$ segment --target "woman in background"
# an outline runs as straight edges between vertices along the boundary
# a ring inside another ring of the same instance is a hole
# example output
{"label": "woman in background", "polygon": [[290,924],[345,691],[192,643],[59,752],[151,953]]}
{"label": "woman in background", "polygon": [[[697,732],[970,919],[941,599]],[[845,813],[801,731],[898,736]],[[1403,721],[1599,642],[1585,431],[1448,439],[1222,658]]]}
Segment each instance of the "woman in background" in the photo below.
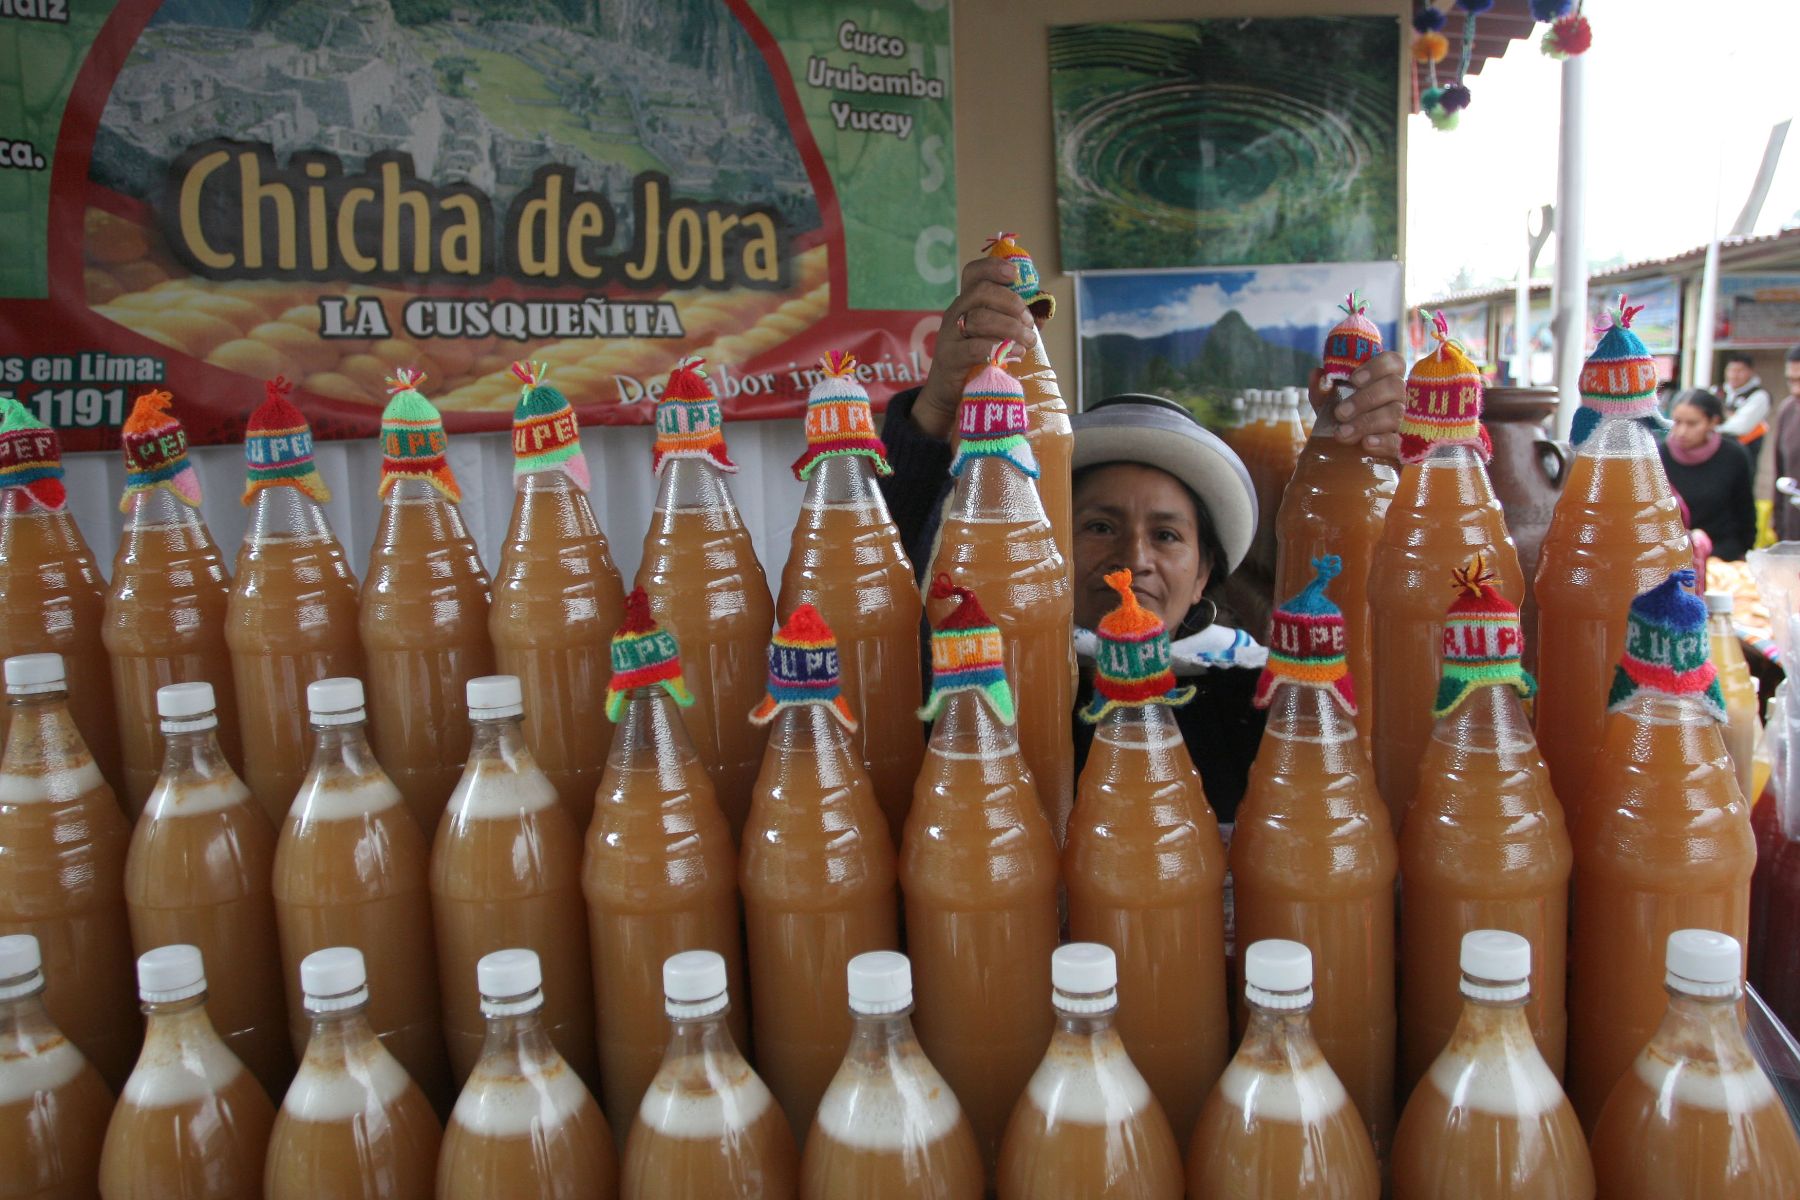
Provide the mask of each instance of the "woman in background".
{"label": "woman in background", "polygon": [[1736,439],[1722,434],[1720,427],[1726,415],[1720,398],[1703,389],[1690,389],[1678,394],[1672,413],[1672,427],[1661,449],[1663,464],[1671,485],[1687,507],[1689,528],[1703,531],[1711,539],[1713,556],[1730,561],[1742,561],[1755,542],[1755,517],[1750,455]]}

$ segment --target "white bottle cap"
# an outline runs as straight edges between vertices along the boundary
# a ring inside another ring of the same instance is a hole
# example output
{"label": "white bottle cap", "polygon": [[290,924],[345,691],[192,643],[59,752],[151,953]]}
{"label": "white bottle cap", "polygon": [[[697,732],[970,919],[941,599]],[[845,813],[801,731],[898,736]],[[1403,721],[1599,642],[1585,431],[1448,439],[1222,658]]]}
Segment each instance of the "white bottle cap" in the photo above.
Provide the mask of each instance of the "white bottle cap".
{"label": "white bottle cap", "polygon": [[1460,952],[1461,990],[1464,997],[1491,1002],[1505,1002],[1523,999],[1530,994],[1531,946],[1525,938],[1513,932],[1485,929],[1469,931],[1462,939]]}
{"label": "white bottle cap", "polygon": [[1313,1002],[1313,961],[1310,949],[1302,943],[1283,939],[1264,939],[1251,944],[1245,951],[1244,963],[1246,1000],[1260,1007],[1278,1010],[1295,1010],[1310,1007]]}
{"label": "white bottle cap", "polygon": [[1110,947],[1097,943],[1069,943],[1056,948],[1051,955],[1052,1001],[1057,1010],[1079,1015],[1109,1011],[1117,1006],[1117,967],[1115,954]]}
{"label": "white bottle cap", "polygon": [[55,653],[36,653],[10,657],[5,660],[3,669],[7,695],[27,695],[55,691],[66,690],[66,672],[62,655]]}
{"label": "white bottle cap", "polygon": [[43,987],[41,950],[37,938],[30,934],[21,933],[0,936],[0,1001],[12,999],[33,993]]}
{"label": "white bottle cap", "polygon": [[849,962],[846,969],[849,1006],[853,1013],[868,1015],[885,1015],[903,1011],[913,1004],[913,995],[910,962],[905,955],[891,951],[875,951],[856,955]]}
{"label": "white bottle cap", "polygon": [[663,968],[663,976],[667,1015],[676,1019],[696,1019],[716,1014],[728,1008],[727,975],[724,958],[714,951],[698,950],[678,953],[666,959]]}
{"label": "white bottle cap", "polygon": [[493,1017],[517,1015],[535,1010],[542,1005],[542,970],[538,954],[531,949],[513,948],[492,952],[478,960],[476,973],[482,1013],[486,1016]]}
{"label": "white bottle cap", "polygon": [[334,726],[362,722],[365,718],[364,705],[365,701],[362,680],[351,677],[335,677],[315,681],[308,685],[306,694],[311,723],[315,726]]}
{"label": "white bottle cap", "polygon": [[305,956],[300,963],[299,972],[305,1007],[309,1012],[322,1013],[340,1011],[358,1006],[368,1001],[367,976],[364,958],[359,948],[339,946],[322,949]]}
{"label": "white bottle cap", "polygon": [[1707,998],[1725,998],[1735,996],[1739,989],[1743,961],[1741,944],[1734,938],[1721,932],[1701,929],[1684,929],[1673,932],[1668,939],[1666,951],[1666,987],[1686,995]]}
{"label": "white bottle cap", "polygon": [[469,679],[466,685],[466,698],[471,720],[490,720],[523,714],[521,681],[514,675],[491,675]]}
{"label": "white bottle cap", "polygon": [[155,948],[138,957],[137,968],[139,994],[142,1001],[153,1004],[169,1003],[193,997],[207,991],[201,950],[193,945],[175,944]]}
{"label": "white bottle cap", "polygon": [[187,682],[163,686],[156,691],[156,703],[163,733],[193,732],[217,726],[216,699],[212,684],[205,682]]}
{"label": "white bottle cap", "polygon": [[1731,593],[1724,592],[1707,592],[1704,596],[1704,601],[1709,615],[1722,614],[1732,614],[1736,601]]}

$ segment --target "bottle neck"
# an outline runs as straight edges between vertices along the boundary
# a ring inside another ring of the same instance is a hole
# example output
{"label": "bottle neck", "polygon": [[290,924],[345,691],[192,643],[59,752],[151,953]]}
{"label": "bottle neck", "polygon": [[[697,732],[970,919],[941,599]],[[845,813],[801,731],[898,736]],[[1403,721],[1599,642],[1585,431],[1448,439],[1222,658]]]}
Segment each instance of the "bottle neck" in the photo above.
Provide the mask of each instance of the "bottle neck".
{"label": "bottle neck", "polygon": [[14,1050],[32,1052],[57,1034],[43,1003],[44,985],[41,975],[35,989],[25,994],[0,1001],[0,1060]]}
{"label": "bottle neck", "polygon": [[315,743],[308,770],[308,780],[328,785],[337,780],[359,779],[384,774],[368,741],[366,720],[346,724],[312,727]]}
{"label": "bottle neck", "polygon": [[1366,769],[1359,736],[1353,721],[1328,689],[1305,684],[1283,683],[1278,685],[1268,711],[1263,744],[1273,750],[1277,767],[1286,773],[1302,761],[1331,774],[1354,774]]}
{"label": "bottle neck", "polygon": [[522,716],[510,716],[490,719],[475,718],[470,721],[471,737],[469,761],[493,760],[505,765],[506,769],[516,773],[528,769],[532,764],[528,742],[523,735]]}
{"label": "bottle neck", "polygon": [[1510,1056],[1538,1054],[1525,1012],[1528,996],[1507,1000],[1490,1000],[1473,997],[1464,993],[1462,1011],[1450,1044],[1452,1051],[1461,1048],[1467,1053],[1477,1044],[1500,1045]]}
{"label": "bottle neck", "polygon": [[1473,688],[1456,709],[1436,722],[1433,739],[1447,744],[1460,753],[1476,753],[1516,755],[1535,753],[1536,741],[1517,692],[1505,684],[1488,684]]}
{"label": "bottle neck", "polygon": [[333,534],[324,508],[297,488],[282,485],[264,488],[256,494],[244,537],[247,545],[264,539],[277,538],[293,539],[330,538]]}
{"label": "bottle neck", "polygon": [[679,779],[674,778],[684,764],[697,756],[674,699],[660,686],[652,685],[634,689],[628,695],[625,710],[615,729],[608,761],[609,768],[620,770],[630,767],[643,769],[653,762],[666,777],[665,782],[679,787]]}
{"label": "bottle neck", "polygon": [[537,1073],[557,1058],[557,1052],[544,1027],[541,1004],[523,1013],[487,1017],[481,1061],[491,1065],[490,1073],[512,1076]]}
{"label": "bottle neck", "polygon": [[1440,444],[1433,447],[1426,459],[1419,465],[1429,470],[1475,468],[1485,470],[1485,465],[1478,450],[1474,447],[1460,444]]}
{"label": "bottle neck", "polygon": [[953,519],[994,522],[1027,522],[1044,520],[1044,510],[1033,480],[1008,462],[997,457],[985,456],[972,459],[965,463],[954,487],[950,514]]}
{"label": "bottle neck", "polygon": [[1016,726],[1004,724],[990,708],[984,695],[969,690],[950,695],[931,731],[930,749],[953,756],[987,758],[1018,752],[1019,744]]}
{"label": "bottle neck", "polygon": [[217,722],[215,717],[212,724],[205,728],[176,732],[164,732],[164,751],[159,781],[175,786],[203,784],[234,773],[222,752],[217,737]]}
{"label": "bottle neck", "polygon": [[394,542],[401,533],[403,519],[407,534],[416,541],[422,534],[427,541],[438,544],[468,540],[468,533],[458,505],[448,499],[431,482],[421,479],[399,479],[382,500],[382,516],[375,540],[377,549]]}
{"label": "bottle neck", "polygon": [[898,1012],[878,1015],[852,1012],[852,1030],[845,1057],[846,1062],[872,1072],[894,1072],[906,1057],[922,1054],[910,1018],[911,1006]]}
{"label": "bottle neck", "polygon": [[1096,756],[1107,756],[1108,761],[1130,760],[1135,766],[1130,773],[1133,778],[1140,776],[1147,782],[1162,782],[1184,776],[1193,769],[1174,710],[1164,704],[1118,707],[1103,717],[1097,728],[1089,759],[1092,763]]}
{"label": "bottle neck", "polygon": [[1310,1027],[1311,1005],[1294,1009],[1275,1009],[1249,1002],[1248,1018],[1238,1057],[1266,1071],[1270,1064],[1277,1064],[1289,1074],[1298,1074],[1323,1058]]}
{"label": "bottle neck", "polygon": [[146,1017],[145,1042],[157,1041],[190,1044],[200,1041],[217,1041],[218,1036],[206,1012],[206,992],[167,1003],[141,1002],[139,1007]]}
{"label": "bottle neck", "polygon": [[687,1059],[704,1058],[716,1061],[741,1061],[741,1055],[733,1040],[727,1024],[729,1007],[706,1017],[695,1019],[670,1019],[671,1032],[664,1056],[664,1064],[672,1064]]}
{"label": "bottle neck", "polygon": [[1670,1060],[1714,1065],[1723,1072],[1753,1068],[1757,1065],[1738,1015],[1743,993],[1740,989],[1725,997],[1697,997],[1671,988],[1669,1005],[1651,1045]]}
{"label": "bottle neck", "polygon": [[781,710],[773,722],[766,753],[774,756],[780,777],[797,775],[800,780],[824,790],[846,787],[859,763],[853,758],[850,736],[827,704],[809,703]]}
{"label": "bottle neck", "polygon": [[1073,1013],[1053,1004],[1053,1010],[1058,1034],[1067,1037],[1089,1039],[1109,1034],[1113,1031],[1117,1008],[1113,1007],[1094,1013]]}
{"label": "bottle neck", "polygon": [[352,1063],[365,1060],[380,1045],[367,1018],[367,1001],[350,1008],[326,1013],[310,1012],[310,1034],[304,1053],[305,1066],[341,1073]]}
{"label": "bottle neck", "polygon": [[842,455],[820,459],[815,463],[808,479],[802,503],[802,510],[817,510],[831,507],[877,510],[882,521],[888,519],[888,511],[877,481],[875,463],[862,455]]}
{"label": "bottle neck", "polygon": [[124,524],[127,533],[147,529],[183,528],[192,529],[203,527],[204,522],[200,512],[182,501],[166,487],[157,486],[148,490],[134,493],[128,498]]}
{"label": "bottle neck", "polygon": [[1577,451],[1577,456],[1592,459],[1636,459],[1660,461],[1657,439],[1641,422],[1640,418],[1610,416],[1602,419]]}
{"label": "bottle neck", "polygon": [[[10,721],[2,763],[7,771],[23,774],[44,776],[93,767],[93,760],[68,710],[66,690],[6,697]],[[57,790],[57,799],[73,798]]]}
{"label": "bottle neck", "polygon": [[735,516],[737,510],[724,474],[710,461],[684,457],[666,460],[662,470],[655,508],[660,512],[699,511],[729,512]]}

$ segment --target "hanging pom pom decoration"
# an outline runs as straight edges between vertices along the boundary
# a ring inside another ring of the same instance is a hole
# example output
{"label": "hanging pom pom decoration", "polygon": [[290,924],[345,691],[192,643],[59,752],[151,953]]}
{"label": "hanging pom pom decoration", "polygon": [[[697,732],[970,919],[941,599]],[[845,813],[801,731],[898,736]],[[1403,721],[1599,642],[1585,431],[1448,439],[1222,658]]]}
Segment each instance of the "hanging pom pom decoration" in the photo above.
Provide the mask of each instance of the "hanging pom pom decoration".
{"label": "hanging pom pom decoration", "polygon": [[1571,13],[1574,8],[1573,0],[1530,0],[1529,8],[1535,22],[1552,22]]}
{"label": "hanging pom pom decoration", "polygon": [[1441,33],[1427,32],[1416,36],[1413,42],[1412,51],[1414,59],[1419,62],[1433,65],[1444,60],[1449,52],[1449,42]]}
{"label": "hanging pom pom decoration", "polygon": [[1443,110],[1453,114],[1467,108],[1472,98],[1468,88],[1462,84],[1458,83],[1444,87],[1440,103]]}
{"label": "hanging pom pom decoration", "polygon": [[1592,45],[1592,33],[1590,24],[1586,17],[1577,13],[1557,19],[1541,41],[1541,50],[1547,56],[1554,59],[1564,59],[1585,53]]}
{"label": "hanging pom pom decoration", "polygon": [[1415,62],[1426,64],[1428,86],[1419,94],[1419,108],[1436,130],[1453,131],[1459,124],[1461,111],[1468,107],[1472,99],[1470,91],[1464,81],[1469,72],[1475,40],[1478,14],[1492,7],[1493,0],[1456,0],[1455,6],[1465,13],[1460,52],[1454,79],[1446,84],[1440,81],[1437,64],[1448,58],[1449,40],[1438,31],[1446,24],[1446,13],[1428,4],[1415,12],[1412,23],[1417,33],[1412,46]]}
{"label": "hanging pom pom decoration", "polygon": [[1430,4],[1425,4],[1415,11],[1412,18],[1412,26],[1415,31],[1421,34],[1436,32],[1443,29],[1447,20],[1446,15],[1439,9]]}

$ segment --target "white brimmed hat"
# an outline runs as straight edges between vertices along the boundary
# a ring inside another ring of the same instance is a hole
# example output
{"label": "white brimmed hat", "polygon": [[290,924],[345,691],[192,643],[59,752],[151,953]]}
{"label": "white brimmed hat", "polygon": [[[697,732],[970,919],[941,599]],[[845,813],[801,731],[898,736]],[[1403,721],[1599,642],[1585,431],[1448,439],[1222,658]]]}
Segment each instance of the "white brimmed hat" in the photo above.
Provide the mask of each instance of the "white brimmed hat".
{"label": "white brimmed hat", "polygon": [[1236,569],[1250,550],[1258,520],[1256,494],[1245,466],[1228,445],[1204,427],[1182,406],[1166,398],[1145,394],[1131,393],[1110,396],[1071,418],[1075,436],[1073,467],[1076,471],[1103,464],[1130,463],[1160,468],[1187,486],[1204,505],[1223,546],[1230,570]]}

